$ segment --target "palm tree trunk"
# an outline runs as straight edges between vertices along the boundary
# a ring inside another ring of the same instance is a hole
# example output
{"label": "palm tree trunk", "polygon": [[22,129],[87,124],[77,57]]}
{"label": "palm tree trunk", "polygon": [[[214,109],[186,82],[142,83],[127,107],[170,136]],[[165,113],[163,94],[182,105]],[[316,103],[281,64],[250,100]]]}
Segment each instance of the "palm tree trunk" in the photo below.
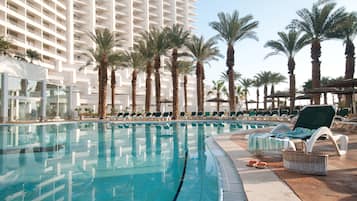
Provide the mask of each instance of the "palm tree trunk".
{"label": "palm tree trunk", "polygon": [[152,87],[151,84],[152,80],[151,78],[152,70],[151,61],[147,61],[146,68],[146,86],[145,103],[145,112],[150,112],[151,98],[151,91]]}
{"label": "palm tree trunk", "polygon": [[101,113],[102,115],[102,106],[101,108],[102,102],[102,98],[101,98],[103,95],[103,91],[99,89],[103,88],[102,87],[101,84],[102,86],[101,78],[102,80],[102,69],[100,66],[98,69],[98,86],[99,84],[98,89],[98,115],[99,117]]}
{"label": "palm tree trunk", "polygon": [[226,64],[228,68],[228,71],[227,71],[229,79],[229,87],[228,85],[229,91],[229,100],[230,112],[234,112],[235,110],[235,98],[234,81],[234,69],[233,71],[234,63],[234,49],[233,45],[229,44],[228,46],[227,53],[227,59]]}
{"label": "palm tree trunk", "polygon": [[290,112],[292,112],[294,110],[295,106],[295,101],[296,85],[295,76],[292,72],[289,77],[290,83],[290,88],[289,92],[290,100]]}
{"label": "palm tree trunk", "polygon": [[112,69],[111,72],[111,106],[112,104],[111,110],[111,114],[114,115],[115,113],[115,95],[116,79],[116,74],[114,69]]}
{"label": "palm tree trunk", "polygon": [[220,100],[219,102],[220,98],[220,94],[221,93],[217,92],[217,100],[216,111],[219,112],[220,110]]}
{"label": "palm tree trunk", "polygon": [[199,63],[198,61],[196,64],[196,85],[197,101],[197,111],[199,112],[203,112],[202,106],[202,102],[201,100],[202,96],[201,92],[202,88],[201,84],[202,84],[201,80],[202,80],[201,65],[200,61]]}
{"label": "palm tree trunk", "polygon": [[289,87],[290,107],[290,112],[292,112],[294,110],[295,106],[296,87],[295,74],[294,75],[295,63],[294,58],[290,57],[288,61],[289,77],[289,83],[290,87]]}
{"label": "palm tree trunk", "polygon": [[184,75],[184,105],[185,103],[184,109],[186,114],[188,112],[188,108],[187,101],[188,103],[187,96],[187,88],[188,80],[187,75]]}
{"label": "palm tree trunk", "polygon": [[[354,58],[355,52],[355,48],[353,43],[351,40],[347,40],[346,43],[345,53],[346,57],[345,72],[345,79],[351,79],[354,77],[355,63],[355,56]],[[352,103],[352,94],[348,95],[345,95],[346,101],[346,105],[350,107],[351,107]]]}
{"label": "palm tree trunk", "polygon": [[[320,72],[320,63],[319,58],[321,55],[321,49],[320,40],[318,39],[314,39],[312,43],[311,49],[312,67],[312,88],[319,88],[320,86],[320,77],[321,79]],[[316,94],[314,95],[313,96],[314,104],[320,104],[320,94]]]}
{"label": "palm tree trunk", "polygon": [[203,62],[200,66],[201,78],[201,85],[200,83],[201,88],[200,93],[201,93],[200,98],[201,102],[200,104],[201,106],[200,111],[203,112],[204,110],[204,105],[205,95],[204,82],[205,78],[204,67]]}
{"label": "palm tree trunk", "polygon": [[272,105],[272,109],[275,109],[275,96],[274,98],[275,94],[275,88],[273,83],[271,86],[271,91]]}
{"label": "palm tree trunk", "polygon": [[267,92],[268,88],[266,84],[264,86],[264,110],[268,109],[267,108]]}
{"label": "palm tree trunk", "polygon": [[106,106],[107,88],[107,81],[108,77],[106,68],[107,66],[107,64],[103,64],[99,67],[102,68],[101,73],[101,80],[99,82],[100,84],[99,89],[101,93],[101,96],[99,97],[101,100],[100,111],[101,111],[98,118],[103,119],[106,117]]}
{"label": "palm tree trunk", "polygon": [[256,110],[260,109],[259,108],[259,88],[256,89],[256,95],[257,97],[256,102],[257,100],[256,106]]}
{"label": "palm tree trunk", "polygon": [[247,92],[245,92],[245,102],[246,110],[248,111],[249,110],[248,107],[248,103]]}
{"label": "palm tree trunk", "polygon": [[132,112],[136,112],[136,88],[137,78],[138,70],[136,69],[134,69],[132,73]]}
{"label": "palm tree trunk", "polygon": [[158,55],[154,58],[155,76],[155,88],[156,106],[156,111],[159,112],[160,112],[161,108],[161,102],[160,104],[161,96],[161,91],[160,74],[160,70],[161,60],[159,55]]}
{"label": "palm tree trunk", "polygon": [[173,92],[173,114],[172,119],[176,120],[178,116],[178,100],[179,102],[178,95],[178,77],[177,60],[177,49],[174,48],[172,54],[172,74]]}

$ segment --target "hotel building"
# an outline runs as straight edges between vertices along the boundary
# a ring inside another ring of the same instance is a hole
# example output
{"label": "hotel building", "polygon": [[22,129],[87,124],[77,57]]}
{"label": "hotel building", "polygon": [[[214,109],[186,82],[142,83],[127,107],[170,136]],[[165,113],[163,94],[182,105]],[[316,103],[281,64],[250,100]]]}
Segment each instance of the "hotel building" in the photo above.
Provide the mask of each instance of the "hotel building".
{"label": "hotel building", "polygon": [[[39,74],[45,74],[44,78],[32,76],[34,83],[30,93],[21,93],[20,85],[28,88],[31,84],[28,77],[19,77],[19,75],[9,73],[9,67],[1,68],[2,78],[2,83],[7,82],[8,91],[3,93],[7,99],[2,106],[3,110],[9,106],[13,107],[7,111],[3,111],[2,117],[7,113],[8,120],[16,120],[25,118],[29,113],[36,117],[45,115],[47,118],[51,117],[50,109],[53,117],[64,117],[78,107],[96,110],[97,100],[97,72],[89,67],[82,71],[78,69],[85,64],[88,59],[83,56],[87,49],[95,46],[88,36],[88,32],[93,32],[97,29],[107,28],[118,33],[123,40],[120,48],[129,49],[141,32],[148,30],[152,27],[165,27],[176,23],[182,25],[188,30],[193,30],[193,20],[195,13],[194,0],[55,0],[2,0],[0,4],[0,35],[13,44],[10,54],[19,58],[23,57],[29,49],[34,50],[40,54],[40,60],[32,63],[43,68]],[[131,97],[131,68],[117,70],[116,108],[121,111],[126,110],[130,111]],[[162,99],[172,99],[172,91],[171,74],[163,69],[161,75]],[[145,95],[145,74],[141,73],[138,78],[137,101],[138,112],[143,111]],[[195,92],[195,77],[189,77],[189,111],[196,111]],[[45,78],[46,91],[41,92],[38,82]],[[8,61],[1,64],[3,66],[10,62],[18,63],[18,66],[27,66],[19,61]],[[45,104],[48,112],[39,110],[41,104]],[[171,110],[171,106],[162,104],[162,110]],[[108,90],[108,112],[110,108],[110,90]],[[48,100],[41,103],[41,96],[47,96]],[[183,110],[183,100],[180,100],[180,109]],[[21,105],[27,105],[25,110],[21,110]],[[11,81],[13,76],[21,80]],[[154,103],[154,92],[151,103]],[[29,74],[37,74],[33,71]],[[6,73],[4,69],[8,69]],[[29,109],[28,105],[32,105]]]}

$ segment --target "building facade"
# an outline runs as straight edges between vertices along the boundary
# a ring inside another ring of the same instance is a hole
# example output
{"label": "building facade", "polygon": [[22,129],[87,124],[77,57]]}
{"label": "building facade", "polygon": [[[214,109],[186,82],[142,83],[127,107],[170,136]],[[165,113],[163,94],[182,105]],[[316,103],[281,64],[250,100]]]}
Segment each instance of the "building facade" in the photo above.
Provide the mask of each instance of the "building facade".
{"label": "building facade", "polygon": [[[97,29],[106,28],[116,32],[122,40],[121,49],[128,49],[133,47],[134,42],[141,32],[146,31],[153,27],[163,27],[175,24],[180,24],[188,30],[193,30],[193,20],[195,13],[194,0],[55,0],[2,0],[0,4],[0,34],[13,44],[11,55],[23,57],[29,49],[34,50],[40,54],[40,60],[32,62],[47,69],[47,83],[63,86],[73,86],[73,91],[71,104],[68,108],[72,110],[77,107],[87,107],[96,111],[98,87],[97,80],[97,72],[89,68],[79,72],[79,68],[85,64],[87,59],[83,56],[88,48],[95,46],[88,36],[88,32],[93,32]],[[117,74],[116,109],[121,110],[130,110],[131,104],[131,68],[118,70]],[[163,69],[161,73],[162,77],[161,84],[162,88],[161,93],[162,99],[172,99],[172,85],[169,72]],[[138,111],[144,110],[145,90],[145,74],[141,73],[138,77],[137,102]],[[195,78],[189,77],[189,111],[196,111]],[[167,104],[162,104],[162,110],[171,110],[171,106]],[[183,97],[183,83],[181,82],[180,97]],[[183,110],[183,100],[180,100],[180,109]],[[108,105],[110,98],[111,94],[108,94]],[[154,103],[154,92],[151,103]]]}

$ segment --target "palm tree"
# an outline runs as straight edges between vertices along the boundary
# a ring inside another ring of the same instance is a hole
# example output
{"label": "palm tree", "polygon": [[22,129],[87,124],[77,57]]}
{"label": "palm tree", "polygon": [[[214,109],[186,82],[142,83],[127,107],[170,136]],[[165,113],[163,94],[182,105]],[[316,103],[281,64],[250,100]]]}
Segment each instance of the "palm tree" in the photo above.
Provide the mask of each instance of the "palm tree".
{"label": "palm tree", "polygon": [[259,108],[259,96],[260,96],[259,92],[259,88],[263,85],[262,81],[261,81],[259,76],[254,76],[254,81],[253,79],[252,84],[255,88],[256,86],[256,110],[260,109]]}
{"label": "palm tree", "polygon": [[[188,79],[187,75],[191,74],[193,71],[193,63],[192,61],[188,61],[178,60],[177,63],[178,74],[180,74],[184,76],[184,81],[183,83],[184,87],[183,88],[184,92],[184,109],[186,114],[188,112],[187,107],[187,102],[188,104],[187,97],[187,89]],[[172,70],[172,62],[166,61],[165,62],[165,68],[170,69],[171,72]]]}
{"label": "palm tree", "polygon": [[[351,79],[354,77],[355,65],[355,47],[353,43],[353,41],[357,34],[357,13],[353,12],[355,13],[350,13],[347,17],[345,21],[345,23],[341,24],[340,30],[340,34],[339,38],[343,39],[346,46],[345,49],[346,60],[345,69],[345,74],[344,78],[347,79]],[[346,95],[346,105],[351,105],[352,103],[352,95]]]}
{"label": "palm tree", "polygon": [[248,38],[257,39],[256,34],[253,30],[257,28],[258,24],[258,21],[253,21],[253,15],[247,15],[240,18],[238,11],[235,11],[231,14],[222,12],[218,13],[218,17],[219,21],[215,21],[210,23],[209,25],[220,34],[217,35],[222,39],[227,42],[228,47],[227,52],[226,64],[228,68],[227,73],[229,76],[229,103],[231,112],[235,111],[235,107],[234,76],[234,46],[235,42]]}
{"label": "palm tree", "polygon": [[270,83],[272,74],[270,71],[264,71],[262,72],[257,74],[256,77],[257,78],[259,79],[262,85],[264,85],[264,110],[268,109],[267,108],[267,96],[268,84]]}
{"label": "palm tree", "polygon": [[110,77],[111,75],[111,113],[113,115],[115,115],[115,98],[116,80],[116,72],[119,68],[121,66],[126,62],[127,58],[122,52],[117,52],[117,53],[111,56],[110,60],[112,60],[111,64],[109,66],[111,74]]}
{"label": "palm tree", "polygon": [[184,83],[183,81],[184,89],[184,109],[186,114],[188,111],[187,97],[187,93],[188,77],[187,76],[191,74],[192,74],[194,68],[193,67],[193,63],[190,61],[178,61],[178,65],[179,73],[180,74],[184,76]]}
{"label": "palm tree", "polygon": [[[301,32],[298,32],[294,30],[289,30],[288,34],[283,32],[278,32],[279,38],[278,40],[271,40],[266,43],[264,47],[268,47],[274,50],[266,56],[267,59],[267,57],[279,54],[284,54],[288,59],[288,63],[289,83],[290,108],[290,111],[293,111],[295,104],[296,86],[294,70],[295,70],[295,61],[294,57],[303,47],[309,43],[308,39],[306,35],[301,36]],[[273,102],[273,108],[274,106],[274,100]]]}
{"label": "palm tree", "polygon": [[241,100],[243,99],[245,95],[245,91],[243,86],[239,85],[236,85],[235,89],[237,90],[235,91],[237,96],[236,97],[236,101],[239,106],[240,104],[240,100]]}
{"label": "palm tree", "polygon": [[125,52],[125,54],[127,58],[127,65],[132,68],[132,81],[131,79],[132,87],[131,85],[132,93],[132,112],[136,112],[136,95],[137,81],[137,77],[139,72],[144,70],[145,64],[145,59],[139,51],[132,51],[130,52]]}
{"label": "palm tree", "polygon": [[175,24],[170,27],[165,28],[165,34],[167,37],[169,46],[172,50],[171,61],[172,66],[171,71],[173,87],[173,108],[172,113],[173,111],[172,119],[177,119],[178,115],[178,101],[179,103],[178,94],[178,86],[179,88],[178,80],[179,76],[178,69],[178,64],[177,59],[179,55],[178,54],[178,48],[180,48],[185,44],[188,39],[190,32],[185,30],[183,26],[176,24]]}
{"label": "palm tree", "polygon": [[108,77],[107,72],[109,67],[117,62],[116,60],[118,57],[118,53],[113,50],[115,46],[119,45],[119,40],[115,38],[115,34],[108,29],[100,30],[102,29],[98,29],[93,33],[89,33],[89,37],[95,44],[95,49],[92,48],[88,49],[88,54],[86,54],[90,59],[85,66],[81,66],[80,70],[85,67],[89,65],[94,63],[96,69],[98,69],[98,79],[99,83],[98,94],[98,113],[100,119],[104,119],[106,116],[106,111],[107,83]]}
{"label": "palm tree", "polygon": [[217,100],[216,104],[217,103],[216,107],[216,111],[220,111],[220,104],[221,100],[220,102],[222,95],[222,93],[226,95],[227,94],[227,90],[225,86],[224,85],[224,81],[220,80],[216,81],[212,81],[213,86],[210,91],[208,91],[207,95],[214,94],[215,94],[215,98],[217,99],[216,102]]}
{"label": "palm tree", "polygon": [[[275,102],[274,98],[275,90],[275,85],[286,81],[286,77],[283,75],[279,73],[272,73],[270,78],[271,90],[272,102],[272,106],[273,110],[275,107]],[[294,107],[293,106],[292,108],[290,104],[290,109],[292,109],[289,111],[293,111]],[[294,93],[295,95],[295,92]]]}
{"label": "palm tree", "polygon": [[241,78],[239,81],[243,88],[244,95],[245,101],[246,110],[248,111],[248,99],[249,87],[251,87],[253,83],[253,81],[251,79],[247,78]]}
{"label": "palm tree", "polygon": [[139,52],[142,56],[146,63],[145,65],[146,75],[146,86],[145,99],[145,112],[150,112],[151,99],[152,89],[151,91],[152,85],[152,81],[151,77],[153,70],[152,63],[152,59],[154,55],[153,49],[151,47],[152,45],[150,40],[145,39],[145,37],[143,37],[142,40],[137,41],[135,46],[134,47],[135,50]]}
{"label": "palm tree", "polygon": [[[229,77],[228,72],[222,72],[221,75],[221,80],[223,80],[229,82]],[[240,75],[242,74],[238,72],[234,72],[234,81],[236,81],[240,79],[242,75]]]}
{"label": "palm tree", "polygon": [[161,56],[165,54],[169,47],[168,39],[165,32],[155,27],[154,27],[147,31],[142,34],[143,38],[151,44],[152,51],[154,52],[154,57],[155,81],[155,89],[156,107],[156,111],[159,112],[161,107],[161,102],[160,104],[161,96],[161,87],[160,76],[161,60]]}
{"label": "palm tree", "polygon": [[4,36],[0,36],[0,54],[6,54],[8,49],[10,49],[10,47],[12,44],[8,41],[6,40]]}
{"label": "palm tree", "polygon": [[204,70],[204,63],[207,63],[212,60],[216,60],[221,56],[218,49],[216,39],[214,38],[209,38],[206,42],[203,36],[202,35],[199,39],[198,37],[193,35],[189,41],[187,42],[186,47],[188,48],[190,57],[196,62],[196,76],[197,98],[197,108],[198,112],[203,112],[204,108],[204,85],[203,80],[205,79]]}
{"label": "palm tree", "polygon": [[[316,3],[314,3],[311,10],[304,8],[296,12],[300,19],[294,19],[290,26],[295,27],[304,32],[307,36],[311,44],[312,71],[312,88],[320,88],[320,81],[321,77],[320,72],[320,65],[321,61],[319,59],[321,55],[321,42],[329,39],[336,38],[338,34],[338,29],[335,28],[344,21],[346,17],[346,13],[344,8],[335,9],[337,3],[327,0],[321,0]],[[320,94],[315,94],[313,99],[315,104],[320,104]]]}
{"label": "palm tree", "polygon": [[30,63],[33,63],[33,60],[40,60],[40,55],[37,51],[29,49],[27,49],[26,51],[26,55],[29,59],[30,57]]}

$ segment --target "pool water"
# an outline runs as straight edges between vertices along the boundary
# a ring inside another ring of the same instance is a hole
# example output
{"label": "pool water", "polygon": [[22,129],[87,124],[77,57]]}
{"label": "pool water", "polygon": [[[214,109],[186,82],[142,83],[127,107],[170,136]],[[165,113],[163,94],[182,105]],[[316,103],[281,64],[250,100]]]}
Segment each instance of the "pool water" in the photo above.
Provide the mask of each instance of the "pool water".
{"label": "pool water", "polygon": [[0,200],[51,200],[98,201],[115,200],[132,201],[136,200],[145,201],[199,200],[212,201],[219,200],[220,194],[217,165],[215,160],[205,145],[205,138],[214,135],[240,130],[268,126],[264,124],[250,124],[234,121],[206,121],[208,122],[160,123],[99,123],[95,122],[83,123],[4,125],[0,125]]}

